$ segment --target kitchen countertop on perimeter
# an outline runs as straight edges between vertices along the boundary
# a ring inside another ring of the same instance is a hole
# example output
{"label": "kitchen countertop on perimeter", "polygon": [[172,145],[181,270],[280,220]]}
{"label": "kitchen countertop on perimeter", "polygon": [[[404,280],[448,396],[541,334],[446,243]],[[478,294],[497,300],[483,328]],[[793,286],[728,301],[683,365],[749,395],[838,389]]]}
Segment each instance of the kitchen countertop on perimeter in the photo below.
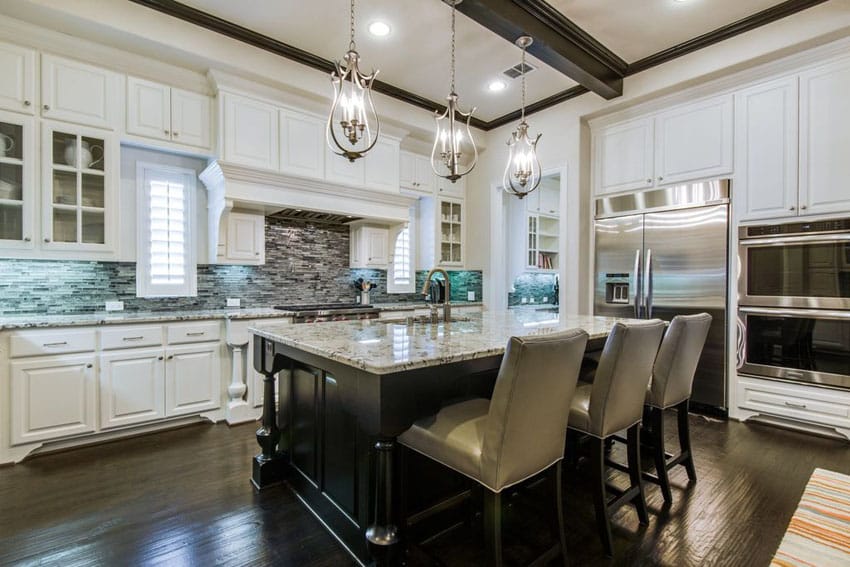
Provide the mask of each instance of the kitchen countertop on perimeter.
{"label": "kitchen countertop on perimeter", "polygon": [[503,354],[509,337],[544,334],[575,328],[584,328],[592,339],[605,338],[615,323],[626,319],[570,314],[557,314],[528,310],[507,310],[503,311],[487,311],[469,316],[466,320],[444,324],[416,323],[408,325],[377,320],[330,322],[319,325],[266,325],[250,329],[256,335],[357,368],[378,374],[383,374]]}

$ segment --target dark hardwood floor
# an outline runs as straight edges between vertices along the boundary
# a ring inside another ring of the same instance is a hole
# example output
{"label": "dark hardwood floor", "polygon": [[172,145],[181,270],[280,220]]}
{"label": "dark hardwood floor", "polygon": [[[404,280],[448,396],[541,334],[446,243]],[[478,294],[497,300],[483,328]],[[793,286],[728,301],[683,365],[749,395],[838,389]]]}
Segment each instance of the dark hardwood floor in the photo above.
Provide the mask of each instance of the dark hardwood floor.
{"label": "dark hardwood floor", "polygon": [[[249,482],[251,457],[257,450],[253,423],[235,427],[202,425],[29,459],[24,463],[0,469],[0,565],[264,565],[333,566],[353,564],[342,548],[283,486],[256,495]],[[658,487],[647,485],[650,525],[640,529],[633,508],[622,509],[613,520],[615,559],[605,560],[596,534],[586,477],[581,467],[569,471],[565,479],[565,505],[571,565],[768,565],[814,467],[850,473],[850,444],[757,425],[712,421],[690,416],[699,481],[688,488],[684,469],[672,472],[674,504],[666,510]],[[506,560],[525,562],[551,542],[544,515],[531,512],[525,502],[534,502],[534,487],[510,504],[506,516]],[[483,548],[474,528],[459,527],[421,547],[446,566],[482,564]],[[423,555],[415,553],[412,563],[419,563]],[[622,456],[622,448],[615,447],[614,457]]]}

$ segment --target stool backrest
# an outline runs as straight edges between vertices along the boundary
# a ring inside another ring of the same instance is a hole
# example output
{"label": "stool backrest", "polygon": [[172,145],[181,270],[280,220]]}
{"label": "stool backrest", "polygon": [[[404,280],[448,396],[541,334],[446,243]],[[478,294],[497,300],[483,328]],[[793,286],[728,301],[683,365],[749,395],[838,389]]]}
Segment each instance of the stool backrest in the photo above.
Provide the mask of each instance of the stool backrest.
{"label": "stool backrest", "polygon": [[599,437],[606,437],[640,421],[647,388],[651,377],[653,365],[665,327],[663,321],[657,320],[616,323],[605,344],[594,379],[589,403],[590,429],[589,433]]}
{"label": "stool backrest", "polygon": [[588,335],[584,330],[577,329],[542,336],[510,338],[500,368],[491,400],[483,438],[481,461],[481,478],[485,485],[498,491],[542,471],[563,457],[568,416]]}
{"label": "stool backrest", "polygon": [[690,397],[694,376],[712,320],[711,314],[703,313],[692,315],[680,315],[673,318],[663,339],[654,365],[653,376],[647,401],[650,405],[661,408],[667,408],[682,402]]}

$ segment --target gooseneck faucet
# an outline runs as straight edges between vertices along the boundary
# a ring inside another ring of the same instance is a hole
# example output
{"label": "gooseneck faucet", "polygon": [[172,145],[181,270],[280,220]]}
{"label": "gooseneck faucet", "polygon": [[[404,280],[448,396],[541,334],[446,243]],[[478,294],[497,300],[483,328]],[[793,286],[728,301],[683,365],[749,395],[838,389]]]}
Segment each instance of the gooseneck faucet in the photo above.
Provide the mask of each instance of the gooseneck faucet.
{"label": "gooseneck faucet", "polygon": [[[428,296],[432,277],[435,273],[439,273],[443,275],[445,282],[445,299],[443,307],[443,318],[445,322],[450,322],[451,318],[450,293],[451,289],[450,279],[447,271],[441,268],[436,267],[431,269],[427,275],[421,292],[423,296]],[[432,319],[433,320],[435,313],[436,307],[431,303]]]}

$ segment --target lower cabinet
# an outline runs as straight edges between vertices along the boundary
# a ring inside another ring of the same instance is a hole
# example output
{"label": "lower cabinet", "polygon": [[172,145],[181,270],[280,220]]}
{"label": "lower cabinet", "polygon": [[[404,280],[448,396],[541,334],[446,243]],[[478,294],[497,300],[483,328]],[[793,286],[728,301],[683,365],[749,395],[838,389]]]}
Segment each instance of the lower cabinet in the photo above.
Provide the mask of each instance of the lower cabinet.
{"label": "lower cabinet", "polygon": [[100,355],[100,425],[103,429],[134,424],[159,419],[165,417],[165,403],[164,399],[165,385],[164,351],[160,349],[137,349]]}
{"label": "lower cabinet", "polygon": [[220,407],[220,397],[221,387],[220,382],[221,358],[219,342],[178,347],[171,347],[166,350],[165,383],[165,413],[167,417],[191,414]]}
{"label": "lower cabinet", "polygon": [[55,438],[92,432],[96,430],[96,415],[95,354],[49,356],[11,362],[11,444],[31,443]]}

